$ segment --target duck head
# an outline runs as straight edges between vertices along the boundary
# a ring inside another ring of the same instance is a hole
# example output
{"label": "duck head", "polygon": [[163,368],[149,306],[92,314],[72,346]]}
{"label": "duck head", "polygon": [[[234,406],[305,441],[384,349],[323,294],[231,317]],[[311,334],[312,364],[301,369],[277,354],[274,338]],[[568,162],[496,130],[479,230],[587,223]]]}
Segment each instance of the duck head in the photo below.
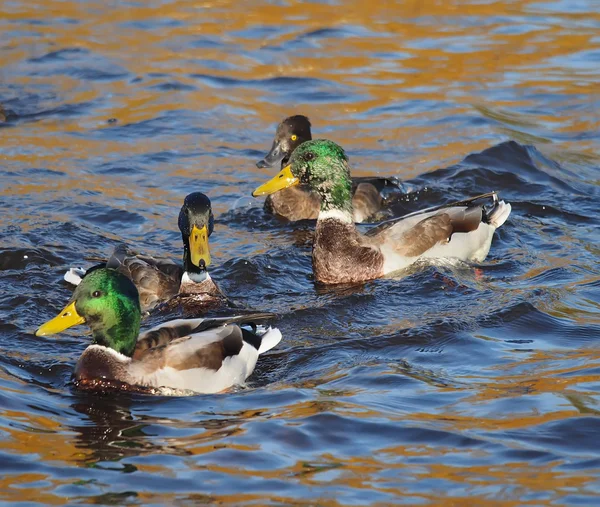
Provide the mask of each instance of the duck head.
{"label": "duck head", "polygon": [[276,176],[266,183],[260,186],[253,192],[253,196],[268,195],[288,187],[303,184],[320,195],[321,199],[321,211],[326,211],[334,209],[351,212],[352,206],[352,186],[347,157],[343,149],[332,141],[320,139],[305,142],[294,151],[289,162]]}
{"label": "duck head", "polygon": [[302,115],[295,115],[284,119],[278,126],[276,132],[272,147],[268,154],[260,161],[256,164],[258,168],[264,168],[277,167],[278,169],[286,165],[295,149],[303,143],[312,139],[311,130],[311,124],[308,118]]}
{"label": "duck head", "polygon": [[108,268],[99,268],[87,274],[76,288],[67,306],[55,317],[38,328],[35,333],[36,336],[45,336],[55,334],[82,323],[87,323],[92,331],[93,343],[111,348],[116,351],[129,357],[133,354],[140,328],[141,315],[138,290],[130,279],[116,270]]}
{"label": "duck head", "polygon": [[195,192],[188,195],[185,199],[179,215],[178,223],[184,245],[184,255],[183,260],[184,266],[184,270],[189,273],[197,273],[204,272],[211,261],[208,240],[214,229],[214,217],[212,211],[210,199],[204,194],[200,192]]}

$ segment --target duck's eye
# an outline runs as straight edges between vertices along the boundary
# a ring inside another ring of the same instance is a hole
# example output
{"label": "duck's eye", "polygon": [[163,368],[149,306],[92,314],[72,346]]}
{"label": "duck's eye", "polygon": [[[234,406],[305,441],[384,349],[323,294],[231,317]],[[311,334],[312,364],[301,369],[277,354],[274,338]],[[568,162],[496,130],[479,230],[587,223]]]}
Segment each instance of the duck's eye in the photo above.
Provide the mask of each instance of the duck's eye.
{"label": "duck's eye", "polygon": [[307,161],[308,160],[311,160],[315,158],[315,157],[314,153],[310,152],[308,152],[305,157]]}
{"label": "duck's eye", "polygon": [[292,136],[291,134],[291,139],[292,141],[296,141],[297,139],[297,135],[293,134]]}
{"label": "duck's eye", "polygon": [[102,296],[102,292],[98,290],[97,290],[92,293],[92,297],[97,298],[101,297]]}

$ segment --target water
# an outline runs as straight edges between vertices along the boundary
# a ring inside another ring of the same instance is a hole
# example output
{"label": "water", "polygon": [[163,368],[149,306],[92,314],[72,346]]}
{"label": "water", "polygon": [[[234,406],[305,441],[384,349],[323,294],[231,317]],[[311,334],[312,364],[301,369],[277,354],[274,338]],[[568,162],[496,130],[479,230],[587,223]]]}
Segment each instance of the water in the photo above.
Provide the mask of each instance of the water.
{"label": "water", "polygon": [[[362,3],[218,2],[49,2],[16,0],[0,6],[0,101],[9,113],[1,125],[0,204],[0,499],[8,503],[53,504],[386,505],[597,505],[600,492],[600,364],[599,187],[600,145],[600,12],[596,1],[435,2]],[[69,382],[73,366],[89,340],[81,327],[56,339],[35,338],[31,332],[63,307],[71,291],[61,279],[65,268],[104,257],[121,240],[152,254],[181,255],[181,239],[175,222],[184,195],[198,189],[211,196],[217,222],[212,241],[213,277],[239,307],[276,312],[285,341],[261,362],[246,388],[220,395],[173,398],[92,395],[76,391]],[[333,288],[316,287],[310,276],[311,223],[288,224],[266,215],[249,193],[271,175],[253,166],[269,149],[276,122],[291,113],[309,114],[316,134],[339,142],[348,150],[355,175],[382,174],[402,178],[406,192],[394,211],[406,212],[495,189],[514,206],[510,219],[498,232],[484,266],[420,267],[406,277]]]}

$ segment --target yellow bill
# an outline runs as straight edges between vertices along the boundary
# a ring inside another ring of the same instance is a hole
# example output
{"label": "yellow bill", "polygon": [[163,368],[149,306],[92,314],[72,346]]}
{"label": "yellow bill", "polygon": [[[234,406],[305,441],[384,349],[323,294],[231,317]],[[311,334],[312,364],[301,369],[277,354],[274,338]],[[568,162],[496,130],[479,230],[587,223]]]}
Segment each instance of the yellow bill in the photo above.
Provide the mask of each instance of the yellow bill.
{"label": "yellow bill", "polygon": [[291,171],[291,165],[286,165],[277,175],[267,182],[256,189],[252,195],[255,197],[263,195],[269,195],[286,188],[300,184],[300,180],[293,175]]}
{"label": "yellow bill", "polygon": [[192,228],[189,238],[189,244],[191,261],[195,266],[202,267],[200,262],[204,261],[204,267],[208,266],[211,261],[208,242],[208,231],[206,225],[199,229],[195,224]]}
{"label": "yellow bill", "polygon": [[36,336],[45,336],[55,334],[63,331],[71,327],[84,323],[85,319],[78,314],[75,307],[75,301],[66,306],[66,308],[56,317],[47,322],[38,328],[35,333]]}

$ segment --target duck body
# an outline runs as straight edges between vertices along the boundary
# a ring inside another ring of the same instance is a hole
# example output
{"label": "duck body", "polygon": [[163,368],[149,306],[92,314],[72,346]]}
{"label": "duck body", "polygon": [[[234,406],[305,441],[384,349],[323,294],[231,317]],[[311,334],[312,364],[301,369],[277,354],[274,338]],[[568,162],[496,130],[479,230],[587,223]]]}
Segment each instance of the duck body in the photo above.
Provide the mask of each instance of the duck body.
{"label": "duck body", "polygon": [[70,268],[64,275],[65,281],[77,286],[86,274],[100,268],[108,268],[115,269],[130,279],[138,290],[142,312],[147,312],[177,296],[179,304],[195,306],[215,306],[223,303],[226,299],[206,270],[210,260],[208,245],[208,238],[212,232],[214,220],[209,199],[203,193],[195,192],[187,196],[181,209],[179,217],[179,224],[184,245],[183,266],[166,257],[157,257],[141,254],[122,244],[117,246],[108,260],[91,268],[86,271],[80,268]]}
{"label": "duck body", "polygon": [[[265,158],[257,163],[258,168],[276,167],[279,169],[286,166],[294,150],[303,143],[312,139],[310,120],[301,114],[284,119],[278,126],[272,148]],[[265,201],[265,209],[271,213],[293,221],[311,219],[316,219],[320,210],[321,200],[318,193],[313,192],[305,184],[297,187],[283,189],[267,197]],[[352,188],[353,220],[358,223],[365,221],[383,209],[384,202],[381,192],[383,188],[390,187],[398,188],[398,182],[389,178],[367,177],[352,178]]]}
{"label": "duck body", "polygon": [[322,283],[358,282],[378,278],[403,269],[422,259],[453,259],[470,262],[483,262],[489,253],[494,232],[507,219],[510,212],[510,205],[498,200],[497,194],[485,195],[493,198],[492,208],[488,210],[482,205],[475,204],[483,198],[477,197],[456,205],[451,205],[432,211],[420,212],[404,218],[399,218],[372,229],[365,235],[360,234],[349,220],[341,214],[321,213],[317,221],[312,255],[315,280]]}
{"label": "duck body", "polygon": [[257,313],[239,316],[207,319],[180,319],[167,322],[139,334],[141,314],[137,289],[130,279],[115,269],[99,268],[87,274],[76,288],[68,305],[59,315],[38,328],[35,335],[44,336],[54,334],[81,323],[87,323],[92,331],[92,344],[83,352],[76,365],[74,375],[76,382],[86,386],[124,385],[133,390],[140,388],[152,388],[154,393],[165,394],[164,390],[191,391],[198,393],[214,393],[243,383],[253,371],[259,356],[279,343],[282,334],[275,328],[258,326],[254,323],[272,318],[273,314]]}
{"label": "duck body", "polygon": [[[133,355],[129,357],[105,346],[93,344],[86,348],[77,363],[74,373],[75,381],[84,383],[97,379],[121,382],[129,385],[156,388],[166,388],[182,391],[193,391],[199,393],[217,393],[236,385],[242,385],[254,370],[259,356],[279,343],[282,334],[276,329],[260,327],[253,331],[232,323],[238,317],[215,319],[207,326],[207,319],[181,319],[165,323],[139,336]],[[245,318],[249,321],[265,317],[261,315],[254,316],[250,315]]]}
{"label": "duck body", "polygon": [[[319,193],[322,201],[317,221],[312,256],[315,281],[328,284],[358,282],[374,279],[405,268],[421,259],[454,259],[463,261],[482,262],[489,252],[494,231],[504,223],[510,214],[511,206],[498,198],[497,194],[493,192],[452,204],[429,209],[385,222],[363,234],[356,229],[352,213],[351,186],[346,158],[342,148],[328,140],[316,140],[305,143],[293,154],[289,165],[276,177],[256,190],[256,194],[267,193],[285,185],[293,185],[303,182]],[[485,199],[493,201],[488,208],[482,204]]]}

